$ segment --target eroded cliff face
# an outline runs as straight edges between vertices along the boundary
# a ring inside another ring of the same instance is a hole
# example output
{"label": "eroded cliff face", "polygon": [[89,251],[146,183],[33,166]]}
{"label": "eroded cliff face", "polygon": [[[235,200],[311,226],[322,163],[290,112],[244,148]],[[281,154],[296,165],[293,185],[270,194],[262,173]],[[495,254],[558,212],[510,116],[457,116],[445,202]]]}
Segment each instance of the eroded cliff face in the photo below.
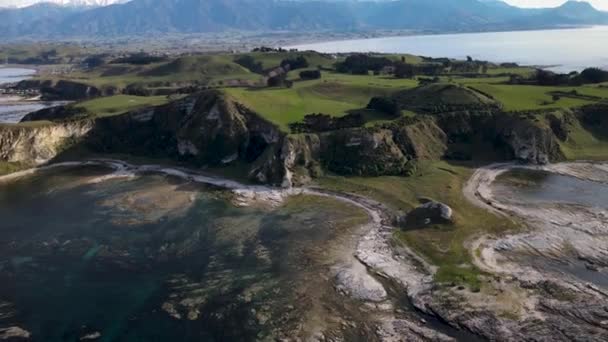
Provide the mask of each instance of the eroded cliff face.
{"label": "eroded cliff face", "polygon": [[385,129],[372,129],[360,128],[332,132],[321,135],[322,145],[321,159],[324,165],[328,170],[339,174],[364,176],[395,175],[405,174],[409,159],[394,141],[392,131]]}
{"label": "eroded cliff face", "polygon": [[68,147],[81,141],[93,127],[93,121],[79,121],[60,125],[20,126],[0,126],[0,160],[8,162],[22,163],[28,165],[39,165],[47,162],[51,160]]}
{"label": "eroded cliff face", "polygon": [[545,120],[545,115],[552,115],[548,113],[522,114],[485,112],[459,112],[455,113],[447,113],[436,117],[437,123],[445,133],[449,141],[449,148],[445,157],[452,159],[518,160],[526,163],[541,164],[563,160],[564,156],[560,148],[559,139]]}
{"label": "eroded cliff face", "polygon": [[[446,114],[402,119],[378,128],[364,128],[348,129],[316,134],[307,134],[307,144],[302,141],[284,145],[286,158],[279,158],[278,163],[286,166],[288,171],[301,180],[314,177],[315,172],[308,172],[311,167],[295,167],[305,165],[322,165],[323,169],[342,175],[373,176],[392,175],[407,175],[415,170],[417,161],[445,159],[498,161],[505,160],[519,160],[526,163],[541,164],[565,159],[560,146],[560,141],[550,126],[541,120],[537,121],[523,116],[504,114],[459,112]],[[293,164],[294,160],[306,161]]]}
{"label": "eroded cliff face", "polygon": [[342,175],[371,176],[394,175],[407,175],[415,169],[417,159],[438,159],[442,157],[447,148],[447,138],[444,132],[436,125],[434,120],[426,118],[412,120],[408,119],[399,121],[384,127],[343,129],[329,132],[291,135],[286,137],[279,153],[273,159],[274,163],[284,170],[284,185],[300,185],[306,183],[322,174],[323,170]]}
{"label": "eroded cliff face", "polygon": [[251,178],[259,182],[265,182],[270,179],[281,180],[281,187],[290,187],[296,185],[306,184],[322,174],[322,168],[320,163],[321,143],[320,137],[316,134],[299,134],[295,135],[288,135],[283,138],[281,145],[274,145],[266,151],[264,153],[253,166],[250,172]]}
{"label": "eroded cliff face", "polygon": [[[528,163],[542,164],[565,159],[560,145],[570,139],[570,127],[575,124],[595,125],[601,129],[606,108],[586,108],[576,111],[518,114],[486,111],[472,112],[465,111],[404,118],[379,127],[350,128],[327,132],[287,135],[269,122],[220,91],[208,90],[161,106],[143,109],[120,115],[89,120],[78,120],[78,113],[61,115],[62,123],[34,126],[0,128],[1,160],[38,164],[53,159],[68,143],[81,144],[96,153],[125,153],[143,156],[169,158],[185,162],[193,166],[219,166],[235,163],[242,164],[250,179],[257,182],[287,187],[305,184],[326,171],[338,174],[362,176],[407,175],[415,169],[417,160],[457,159],[510,160],[516,159]],[[31,115],[41,120],[47,114]]]}
{"label": "eroded cliff face", "polygon": [[[93,130],[86,141],[87,146],[92,150],[107,153],[129,153],[140,155],[171,158],[197,165],[221,166],[236,162],[240,162],[251,167],[257,166],[259,157],[270,158],[268,152],[276,149],[282,142],[284,136],[277,127],[218,91],[206,91],[162,106],[135,111],[122,115],[98,119]],[[279,171],[272,174],[269,170],[266,175],[252,175],[253,178],[265,183],[282,183],[282,176]]]}
{"label": "eroded cliff face", "polygon": [[560,148],[558,140],[550,128],[546,126],[532,124],[527,120],[517,120],[501,127],[497,127],[498,136],[510,151],[515,159],[526,162],[536,164],[546,164],[552,161],[559,161],[565,158]]}
{"label": "eroded cliff face", "polygon": [[[69,145],[78,145],[96,153],[124,153],[142,156],[171,158],[197,166],[219,166],[239,161],[246,165],[258,165],[254,163],[262,156],[268,159],[268,151],[276,150],[275,145],[281,144],[284,136],[276,127],[249,110],[217,91],[207,91],[161,106],[148,108],[110,117],[83,120],[77,111],[46,110],[31,114],[27,118],[59,120],[55,123],[41,124],[32,123],[17,125],[0,126],[0,139],[3,153],[0,158],[5,161],[18,161],[30,164],[39,164],[53,159]],[[280,170],[254,179],[266,183],[280,184],[284,176]]]}

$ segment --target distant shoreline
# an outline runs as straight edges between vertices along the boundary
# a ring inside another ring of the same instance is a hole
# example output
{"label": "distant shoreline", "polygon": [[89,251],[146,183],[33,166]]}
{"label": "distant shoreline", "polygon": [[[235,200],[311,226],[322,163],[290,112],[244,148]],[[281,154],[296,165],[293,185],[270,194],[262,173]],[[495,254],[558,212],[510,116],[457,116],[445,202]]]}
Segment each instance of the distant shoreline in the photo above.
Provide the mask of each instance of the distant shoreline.
{"label": "distant shoreline", "polygon": [[[498,33],[521,32],[555,31],[566,30],[570,30],[587,29],[599,27],[608,27],[608,25],[573,25],[571,26],[552,27],[542,28],[530,28],[512,29],[498,30],[476,31],[411,31],[407,30],[403,31],[374,31],[355,33],[347,38],[341,39],[333,39],[329,40],[320,38],[310,38],[310,35],[294,44],[280,47],[286,49],[296,48],[299,46],[316,44],[364,40],[373,39],[408,37],[424,37],[465,35],[474,34],[487,34]],[[334,34],[347,33],[338,31],[336,32],[326,32],[329,34]]]}
{"label": "distant shoreline", "polygon": [[[562,73],[582,70],[589,67],[608,68],[608,48],[598,43],[608,39],[608,26],[587,26],[583,27],[542,30],[512,31],[416,35],[355,39],[336,40],[307,44],[285,45],[285,49],[311,50],[329,54],[368,53],[391,54],[407,54],[437,58],[467,59],[467,57],[497,63],[516,63],[523,66],[536,67]],[[585,50],[584,54],[578,53]]]}

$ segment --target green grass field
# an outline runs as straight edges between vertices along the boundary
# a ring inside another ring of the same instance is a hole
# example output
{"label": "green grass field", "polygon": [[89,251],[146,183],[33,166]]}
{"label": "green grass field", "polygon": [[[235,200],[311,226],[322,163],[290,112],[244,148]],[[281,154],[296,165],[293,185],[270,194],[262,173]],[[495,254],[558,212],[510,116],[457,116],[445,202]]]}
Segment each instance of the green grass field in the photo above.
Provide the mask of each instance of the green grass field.
{"label": "green grass field", "polygon": [[419,56],[408,54],[388,54],[386,55],[382,55],[394,61],[404,61],[405,63],[412,64],[419,64],[423,62],[423,58]]}
{"label": "green grass field", "polygon": [[[111,86],[121,89],[129,85],[137,84],[148,87],[180,87],[180,83],[196,82],[213,86],[222,86],[227,80],[241,80],[259,82],[263,80],[262,75],[254,73],[233,61],[244,54],[218,54],[216,55],[200,55],[186,56],[146,65],[118,64],[105,64],[92,70],[76,72],[60,77],[64,79],[68,79],[98,87]],[[321,54],[313,52],[287,52],[283,53],[249,53],[256,61],[260,61],[266,70],[280,65],[281,61],[287,58],[294,58],[301,55],[305,56],[311,67],[321,66],[326,67],[332,67],[336,60]],[[48,74],[40,74],[40,79],[56,79],[56,76]]]}
{"label": "green grass field", "polygon": [[168,102],[168,98],[165,96],[156,96],[146,97],[122,95],[117,95],[115,96],[99,98],[79,103],[76,107],[84,108],[90,113],[99,117],[122,114],[128,111],[140,108],[152,106],[157,106]]}
{"label": "green grass field", "polygon": [[353,110],[365,108],[372,97],[389,95],[399,90],[415,87],[418,81],[407,79],[397,79],[378,76],[363,76],[339,74],[324,72],[322,79],[318,80],[295,82],[293,88],[276,88],[254,89],[234,88],[226,89],[227,92],[240,102],[249,107],[284,130],[288,132],[288,124],[300,121],[308,114],[317,113],[322,113],[334,116],[342,116]]}
{"label": "green grass field", "polygon": [[466,85],[485,84],[502,84],[509,81],[509,77],[505,77],[501,76],[500,77],[494,76],[489,76],[487,77],[472,78],[458,77],[452,77],[451,79],[448,77],[442,77],[442,81],[450,81],[457,83]]}
{"label": "green grass field", "polygon": [[[261,76],[251,72],[247,69],[233,62],[233,55],[214,55],[208,56],[200,55],[198,56],[187,56],[167,61],[145,65],[115,64],[107,64],[85,72],[75,72],[67,76],[62,76],[62,79],[68,79],[98,87],[111,86],[122,88],[132,84],[140,84],[146,86],[160,85],[172,87],[179,87],[180,83],[195,82],[200,82],[204,84],[218,85],[220,81],[236,79],[257,81],[261,80]],[[53,75],[42,75],[38,76],[43,79],[54,79]]]}
{"label": "green grass field", "polygon": [[593,96],[604,95],[601,97],[608,97],[608,89],[603,89],[591,87],[550,87],[522,85],[488,84],[479,83],[468,85],[474,88],[490,95],[503,104],[505,110],[510,111],[533,110],[541,109],[570,108],[584,105],[594,102],[587,100],[566,97],[562,97],[556,101],[553,99],[552,92],[567,92],[575,90],[582,94],[589,92],[589,94],[598,94]]}
{"label": "green grass field", "polygon": [[561,148],[568,160],[592,160],[603,161],[608,160],[608,140],[605,139],[605,132],[598,132],[592,127],[582,127],[580,122],[577,121],[569,127],[569,136],[568,140],[564,142],[560,142]]}
{"label": "green grass field", "polygon": [[303,51],[301,52],[280,52],[282,53],[275,52],[267,53],[257,52],[235,55],[231,58],[236,58],[244,55],[248,55],[254,58],[256,62],[261,62],[264,69],[268,69],[280,66],[281,62],[286,59],[294,59],[300,56],[305,57],[310,67],[315,67],[320,66],[330,68],[334,66],[332,65],[338,61],[326,55],[315,52],[307,51]]}
{"label": "green grass field", "polygon": [[489,68],[487,72],[488,75],[514,74],[516,75],[525,76],[523,77],[532,75],[535,71],[535,69],[534,68],[524,67],[515,67],[511,68],[505,67],[497,67],[495,68]]}

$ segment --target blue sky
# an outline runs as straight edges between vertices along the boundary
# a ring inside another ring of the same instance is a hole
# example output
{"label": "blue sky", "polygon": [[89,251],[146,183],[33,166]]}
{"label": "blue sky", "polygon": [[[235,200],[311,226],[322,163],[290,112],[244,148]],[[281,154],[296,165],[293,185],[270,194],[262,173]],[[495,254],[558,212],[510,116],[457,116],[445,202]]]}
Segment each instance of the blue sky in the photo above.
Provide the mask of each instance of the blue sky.
{"label": "blue sky", "polygon": [[[563,4],[567,0],[505,0],[510,4],[522,7],[554,7]],[[589,2],[597,8],[604,10],[608,10],[608,0],[589,0]]]}

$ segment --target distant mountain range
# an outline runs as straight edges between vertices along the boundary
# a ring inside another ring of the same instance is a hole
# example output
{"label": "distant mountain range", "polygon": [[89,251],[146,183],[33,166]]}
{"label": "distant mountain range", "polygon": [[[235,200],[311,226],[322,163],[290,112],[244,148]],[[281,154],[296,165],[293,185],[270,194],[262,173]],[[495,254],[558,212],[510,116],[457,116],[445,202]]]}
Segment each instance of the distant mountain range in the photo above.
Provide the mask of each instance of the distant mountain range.
{"label": "distant mountain range", "polygon": [[[597,10],[588,3],[571,1],[557,8],[527,9],[511,6],[501,1],[489,0],[407,0],[385,1],[347,1],[313,0],[288,1],[276,0],[133,0],[129,2],[103,7],[60,7],[55,4],[46,3],[18,9],[0,9],[0,35],[9,38],[23,37],[60,38],[84,36],[89,37],[110,37],[147,34],[220,32],[229,30],[254,31],[322,31],[409,30],[443,32],[460,32],[548,28],[582,25],[599,25],[608,24],[608,13]],[[105,0],[91,0],[98,3]]]}

